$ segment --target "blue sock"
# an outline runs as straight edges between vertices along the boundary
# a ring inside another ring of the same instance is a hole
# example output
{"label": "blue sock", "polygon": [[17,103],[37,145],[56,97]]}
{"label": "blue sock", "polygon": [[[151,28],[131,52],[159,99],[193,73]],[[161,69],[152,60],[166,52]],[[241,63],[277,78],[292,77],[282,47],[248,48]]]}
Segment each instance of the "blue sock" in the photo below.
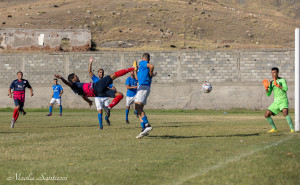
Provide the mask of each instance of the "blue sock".
{"label": "blue sock", "polygon": [[126,120],[128,120],[128,117],[129,111],[130,110],[126,109]]}
{"label": "blue sock", "polygon": [[145,115],[142,119],[145,124],[149,123],[148,122],[147,116]]}
{"label": "blue sock", "polygon": [[109,117],[105,116],[105,120],[108,120],[108,118]]}
{"label": "blue sock", "polygon": [[52,106],[49,106],[49,113],[52,113]]}
{"label": "blue sock", "polygon": [[102,123],[102,114],[100,113],[98,113],[99,126],[102,127],[103,126]]}
{"label": "blue sock", "polygon": [[142,129],[145,129],[145,123],[143,122],[141,122],[141,125]]}
{"label": "blue sock", "polygon": [[60,106],[60,114],[62,114],[62,106]]}
{"label": "blue sock", "polygon": [[134,114],[137,114],[137,110],[135,110]]}

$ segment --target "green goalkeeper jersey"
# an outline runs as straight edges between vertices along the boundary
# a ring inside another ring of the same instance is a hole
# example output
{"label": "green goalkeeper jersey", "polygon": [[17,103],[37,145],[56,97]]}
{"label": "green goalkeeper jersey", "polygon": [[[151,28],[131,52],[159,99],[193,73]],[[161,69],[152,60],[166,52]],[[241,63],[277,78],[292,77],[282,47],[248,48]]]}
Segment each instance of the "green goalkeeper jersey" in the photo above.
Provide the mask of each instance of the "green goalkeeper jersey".
{"label": "green goalkeeper jersey", "polygon": [[286,81],[284,78],[280,78],[280,76],[276,81],[281,87],[282,85],[282,89],[279,89],[281,88],[275,86],[274,84],[274,80],[272,81],[271,82],[269,86],[267,96],[269,96],[273,93],[271,92],[274,91],[274,102],[281,102],[285,101],[288,102],[287,94],[286,92],[288,89]]}

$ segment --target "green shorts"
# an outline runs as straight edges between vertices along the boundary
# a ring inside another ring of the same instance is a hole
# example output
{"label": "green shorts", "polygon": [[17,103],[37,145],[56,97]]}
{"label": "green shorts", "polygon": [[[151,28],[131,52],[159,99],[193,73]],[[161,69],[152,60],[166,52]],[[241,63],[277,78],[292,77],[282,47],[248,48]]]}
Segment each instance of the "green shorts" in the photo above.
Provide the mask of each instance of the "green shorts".
{"label": "green shorts", "polygon": [[275,115],[276,115],[284,109],[288,109],[289,103],[288,101],[282,101],[278,102],[274,102],[269,106],[268,110],[272,112],[274,116]]}

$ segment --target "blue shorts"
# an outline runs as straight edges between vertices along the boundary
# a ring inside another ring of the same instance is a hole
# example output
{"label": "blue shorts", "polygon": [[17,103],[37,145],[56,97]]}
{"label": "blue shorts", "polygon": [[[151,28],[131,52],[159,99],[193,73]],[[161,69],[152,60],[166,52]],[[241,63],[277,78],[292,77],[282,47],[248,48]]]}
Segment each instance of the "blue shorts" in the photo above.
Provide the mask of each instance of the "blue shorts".
{"label": "blue shorts", "polygon": [[115,98],[115,93],[117,93],[113,90],[108,88],[109,85],[113,82],[110,76],[108,75],[101,79],[97,82],[93,84],[93,87],[96,97],[108,97]]}
{"label": "blue shorts", "polygon": [[20,102],[20,100],[16,99],[14,99],[15,106],[20,106],[20,108],[24,107],[24,102]]}

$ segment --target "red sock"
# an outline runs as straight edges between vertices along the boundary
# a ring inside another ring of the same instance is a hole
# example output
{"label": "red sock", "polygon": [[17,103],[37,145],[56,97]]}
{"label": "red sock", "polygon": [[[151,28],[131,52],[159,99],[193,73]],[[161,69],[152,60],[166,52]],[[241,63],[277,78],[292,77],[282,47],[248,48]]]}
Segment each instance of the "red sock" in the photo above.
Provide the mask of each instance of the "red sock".
{"label": "red sock", "polygon": [[119,70],[120,71],[115,72],[115,76],[118,77],[122,76],[128,73],[129,72],[134,70],[136,68],[132,67],[131,68]]}
{"label": "red sock", "polygon": [[123,98],[123,97],[122,93],[121,95],[116,96],[112,101],[111,104],[107,107],[111,108],[118,104]]}
{"label": "red sock", "polygon": [[13,117],[16,121],[16,116],[18,112],[18,110],[19,109],[15,108],[13,113]]}
{"label": "red sock", "polygon": [[15,119],[16,122],[17,120],[19,115],[19,111],[18,111],[14,119]]}

